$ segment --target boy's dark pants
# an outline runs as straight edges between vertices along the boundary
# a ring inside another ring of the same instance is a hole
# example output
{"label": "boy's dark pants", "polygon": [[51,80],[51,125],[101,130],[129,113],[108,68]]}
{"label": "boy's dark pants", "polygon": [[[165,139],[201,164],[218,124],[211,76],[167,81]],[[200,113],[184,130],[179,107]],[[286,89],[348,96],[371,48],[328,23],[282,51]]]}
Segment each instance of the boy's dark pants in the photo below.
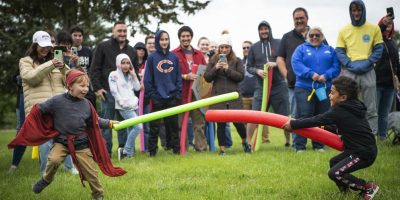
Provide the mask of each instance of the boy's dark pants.
{"label": "boy's dark pants", "polygon": [[[150,122],[150,127],[149,144],[148,151],[152,154],[156,155],[154,154],[157,152],[158,146],[158,138],[161,122],[161,120],[164,120],[165,129],[167,138],[170,138],[170,145],[173,150],[174,153],[179,153],[180,151],[179,131],[178,120],[178,116],[176,115],[171,115],[173,116],[166,117],[162,119],[155,120]],[[173,107],[177,105],[177,101],[174,99],[170,99],[172,100],[161,101],[153,100],[152,103],[152,112],[154,112],[166,109]]]}
{"label": "boy's dark pants", "polygon": [[[83,174],[84,180],[88,181],[89,184],[92,191],[92,196],[96,198],[103,196],[103,190],[102,186],[99,181],[98,177],[98,173],[96,169],[96,164],[94,160],[93,161],[93,156],[89,148],[84,148],[86,149],[76,150],[75,152],[77,160],[79,164]],[[54,143],[54,144],[48,157],[48,160],[43,178],[43,179],[49,183],[53,181],[55,173],[56,173],[58,168],[65,158],[69,153],[69,151],[67,147],[60,143]]]}
{"label": "boy's dark pants", "polygon": [[330,160],[330,169],[328,173],[329,178],[334,181],[341,191],[342,190],[349,187],[355,190],[363,190],[366,183],[366,181],[362,179],[356,177],[350,174],[351,173],[364,168],[368,167],[374,163],[377,153],[376,147],[371,151],[365,152],[361,154],[362,156],[351,154],[347,152],[343,152],[340,154],[334,157]]}

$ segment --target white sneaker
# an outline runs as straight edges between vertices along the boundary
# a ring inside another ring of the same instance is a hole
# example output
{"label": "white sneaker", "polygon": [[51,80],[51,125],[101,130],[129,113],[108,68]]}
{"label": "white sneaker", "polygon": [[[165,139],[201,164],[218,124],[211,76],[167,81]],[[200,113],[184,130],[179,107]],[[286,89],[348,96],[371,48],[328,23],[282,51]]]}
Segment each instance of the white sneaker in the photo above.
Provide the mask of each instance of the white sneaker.
{"label": "white sneaker", "polygon": [[78,175],[79,173],[79,172],[74,166],[70,171],[70,173],[74,175]]}
{"label": "white sneaker", "polygon": [[314,150],[322,153],[326,152],[325,151],[325,149],[321,148],[317,149]]}

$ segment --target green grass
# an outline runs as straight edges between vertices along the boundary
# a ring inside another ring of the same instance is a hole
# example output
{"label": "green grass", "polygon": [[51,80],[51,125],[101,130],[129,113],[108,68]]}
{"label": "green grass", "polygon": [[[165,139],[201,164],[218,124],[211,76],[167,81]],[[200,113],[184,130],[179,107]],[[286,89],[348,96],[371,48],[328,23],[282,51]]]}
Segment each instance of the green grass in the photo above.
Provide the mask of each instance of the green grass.
{"label": "green grass", "polygon": [[[271,138],[271,143],[262,145],[259,151],[250,155],[244,154],[239,141],[237,134],[233,132],[234,140],[234,146],[227,150],[226,156],[220,156],[216,153],[198,153],[191,150],[186,156],[178,156],[160,149],[155,159],[140,153],[134,158],[120,161],[116,160],[116,149],[114,149],[113,164],[122,167],[129,172],[121,177],[111,178],[100,174],[100,180],[103,185],[106,199],[266,199],[360,199],[356,192],[345,195],[339,193],[334,183],[326,176],[329,169],[329,159],[339,153],[335,150],[329,149],[324,153],[316,152],[309,150],[302,154],[296,154],[290,149],[284,147],[284,137],[280,130],[272,129]],[[34,194],[31,190],[31,186],[40,179],[38,161],[30,158],[32,148],[28,148],[18,170],[12,174],[7,173],[11,162],[12,152],[6,148],[6,144],[15,136],[14,131],[0,131],[0,199],[17,199],[21,200],[36,199],[90,199],[90,189],[87,183],[85,189],[80,183],[79,177],[71,175],[60,168],[53,183],[40,194]],[[379,152],[378,157],[373,166],[354,173],[359,177],[377,182],[381,189],[375,199],[397,199],[400,192],[400,145],[394,146],[389,142],[378,143]],[[116,138],[113,144],[117,144]]]}

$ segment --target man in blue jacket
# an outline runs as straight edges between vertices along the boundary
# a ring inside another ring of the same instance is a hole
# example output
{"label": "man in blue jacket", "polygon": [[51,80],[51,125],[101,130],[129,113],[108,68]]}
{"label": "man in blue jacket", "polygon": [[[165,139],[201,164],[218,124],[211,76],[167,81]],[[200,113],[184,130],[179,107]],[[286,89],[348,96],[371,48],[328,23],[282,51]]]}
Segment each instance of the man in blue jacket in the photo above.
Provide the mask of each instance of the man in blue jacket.
{"label": "man in blue jacket", "polygon": [[367,108],[367,118],[373,133],[377,134],[377,120],[376,95],[376,77],[374,69],[375,62],[379,60],[383,51],[383,42],[381,33],[379,27],[366,21],[366,9],[362,0],[353,0],[350,4],[349,8],[351,23],[342,28],[338,36],[336,47],[337,56],[344,68],[344,75],[355,79],[359,85],[362,99]]}

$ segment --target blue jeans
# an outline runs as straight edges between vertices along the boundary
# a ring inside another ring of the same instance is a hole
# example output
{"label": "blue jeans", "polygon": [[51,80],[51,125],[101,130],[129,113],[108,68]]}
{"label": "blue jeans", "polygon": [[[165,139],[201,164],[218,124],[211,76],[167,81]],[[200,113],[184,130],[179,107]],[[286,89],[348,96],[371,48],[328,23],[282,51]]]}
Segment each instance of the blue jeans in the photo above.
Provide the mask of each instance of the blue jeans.
{"label": "blue jeans", "polygon": [[[101,117],[105,119],[119,120],[122,118],[116,110],[115,107],[115,101],[113,96],[112,96],[110,91],[107,91],[107,96],[105,101],[101,101]],[[109,154],[111,158],[112,152],[112,130],[108,128],[106,129],[102,129],[102,135],[106,142],[106,146]],[[117,132],[118,140],[119,147],[122,148],[124,147],[127,139],[127,131],[128,130],[124,129]]]}
{"label": "blue jeans", "polygon": [[377,101],[378,121],[378,131],[377,133],[379,137],[386,138],[387,134],[388,122],[388,115],[392,106],[393,101],[395,93],[394,89],[390,87],[383,87],[377,86]]}
{"label": "blue jeans", "polygon": [[[17,122],[16,133],[18,134],[19,131],[23,124],[25,120],[24,100],[24,96],[23,93],[18,93],[19,97],[18,107],[16,110]],[[12,165],[14,166],[18,166],[23,156],[26,149],[26,146],[16,146],[13,151]]]}
{"label": "blue jeans", "polygon": [[[40,173],[43,174],[44,174],[46,167],[49,154],[53,146],[53,140],[50,140],[45,143],[40,145],[39,148],[39,155],[40,169]],[[72,169],[74,167],[73,164],[72,159],[70,155],[69,154],[66,158],[65,156],[64,164],[64,168],[68,169]]]}
{"label": "blue jeans", "polygon": [[[130,157],[132,157],[135,151],[135,140],[137,136],[142,128],[142,124],[137,124],[132,127],[128,128],[129,133],[124,147],[124,153],[125,153]],[[137,117],[137,115],[135,111],[133,110],[118,110],[118,111],[120,114],[125,120]]]}
{"label": "blue jeans", "polygon": [[[289,102],[291,117],[297,118],[296,113],[297,110],[296,105],[295,93],[294,89],[288,88],[289,100]],[[291,134],[292,136],[292,141],[294,141],[296,136],[297,136],[297,135],[293,133]],[[293,146],[294,148],[294,145]]]}
{"label": "blue jeans", "polygon": [[226,145],[227,147],[231,147],[233,144],[233,143],[230,130],[230,124],[228,121],[226,124],[225,131],[226,141]]}
{"label": "blue jeans", "polygon": [[[295,96],[297,108],[296,109],[297,114],[296,118],[300,119],[305,118],[307,118],[321,114],[329,110],[330,106],[329,98],[322,101],[319,101],[315,94],[312,97],[310,101],[307,101],[307,98],[311,92],[310,90],[298,87],[295,87]],[[296,150],[305,150],[306,148],[307,138],[304,137],[300,135],[296,135],[293,142]],[[312,141],[312,145],[314,149],[321,149],[325,146],[324,145],[314,141]],[[327,95],[327,97],[330,92],[330,90],[326,91]]]}

